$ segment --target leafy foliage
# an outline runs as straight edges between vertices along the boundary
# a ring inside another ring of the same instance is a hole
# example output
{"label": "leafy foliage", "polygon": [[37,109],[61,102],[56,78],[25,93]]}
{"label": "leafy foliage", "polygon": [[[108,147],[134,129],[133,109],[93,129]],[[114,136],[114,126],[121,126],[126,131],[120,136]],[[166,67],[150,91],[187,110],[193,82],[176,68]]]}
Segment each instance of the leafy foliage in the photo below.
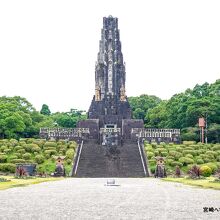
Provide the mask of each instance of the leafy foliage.
{"label": "leafy foliage", "polygon": [[[162,128],[178,128],[182,129],[182,140],[186,140],[190,141],[193,140],[198,142],[199,140],[198,118],[207,116],[208,128],[208,140],[215,143],[220,142],[220,79],[212,84],[205,83],[202,85],[197,85],[192,89],[188,89],[182,93],[176,94],[168,100],[161,101],[160,99],[154,96],[150,96],[144,95],[137,97],[130,97],[129,99],[135,118],[144,119],[145,127]],[[150,105],[149,103],[153,103]]]}

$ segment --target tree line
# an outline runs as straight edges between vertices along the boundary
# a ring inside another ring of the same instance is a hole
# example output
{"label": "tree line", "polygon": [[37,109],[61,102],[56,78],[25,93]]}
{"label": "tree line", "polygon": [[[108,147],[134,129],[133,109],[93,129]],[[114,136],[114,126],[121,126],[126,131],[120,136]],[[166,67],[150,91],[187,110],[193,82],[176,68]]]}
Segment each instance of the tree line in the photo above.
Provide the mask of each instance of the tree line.
{"label": "tree line", "polygon": [[[174,95],[168,100],[162,100],[158,97],[150,95],[141,95],[137,97],[128,97],[133,113],[133,118],[139,119],[143,119],[146,128],[177,128],[181,129],[182,135],[182,140],[190,140],[199,141],[199,135],[198,118],[203,117],[207,118],[208,126],[208,142],[220,142],[220,79],[212,84],[205,83],[201,85],[197,85],[192,89],[188,89],[184,92]],[[38,137],[40,127],[47,127],[51,128],[56,126],[61,127],[75,127],[77,122],[87,117],[86,112],[81,110],[73,109],[67,112],[60,112],[52,113],[47,105],[43,103],[41,111],[37,111],[30,102],[29,102],[24,98],[19,96],[11,97],[2,96],[0,99],[0,138]]]}
{"label": "tree line", "polygon": [[133,111],[133,117],[139,119],[143,119],[146,128],[177,128],[181,129],[182,135],[182,140],[192,140],[199,141],[199,132],[198,121],[199,117],[203,117],[207,118],[208,130],[208,142],[220,142],[220,79],[212,84],[205,83],[201,85],[197,85],[192,89],[188,89],[184,92],[177,94],[173,95],[169,100],[162,100],[155,96],[142,95],[138,97],[130,97],[129,101]]}

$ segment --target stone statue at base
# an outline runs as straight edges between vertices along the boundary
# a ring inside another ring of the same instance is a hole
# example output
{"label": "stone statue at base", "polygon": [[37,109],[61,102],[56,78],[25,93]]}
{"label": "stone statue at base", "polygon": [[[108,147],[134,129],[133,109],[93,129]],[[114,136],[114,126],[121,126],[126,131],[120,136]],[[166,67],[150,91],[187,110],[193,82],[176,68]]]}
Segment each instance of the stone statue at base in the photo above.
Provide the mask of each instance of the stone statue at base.
{"label": "stone statue at base", "polygon": [[53,176],[57,177],[66,176],[64,165],[64,162],[65,156],[54,156],[54,157],[56,160],[56,164],[55,173],[54,171]]}
{"label": "stone statue at base", "polygon": [[155,178],[162,178],[167,177],[165,167],[165,162],[163,157],[158,157],[154,158],[156,159],[156,163],[155,176],[154,174]]}

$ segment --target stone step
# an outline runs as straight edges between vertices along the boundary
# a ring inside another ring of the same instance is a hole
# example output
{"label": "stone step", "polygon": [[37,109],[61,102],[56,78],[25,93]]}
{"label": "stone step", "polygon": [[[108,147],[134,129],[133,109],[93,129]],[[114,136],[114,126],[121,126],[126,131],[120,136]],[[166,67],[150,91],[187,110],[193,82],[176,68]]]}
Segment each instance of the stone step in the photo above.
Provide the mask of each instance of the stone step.
{"label": "stone step", "polygon": [[106,152],[104,147],[98,144],[93,141],[84,144],[82,150],[77,171],[76,177],[143,177],[144,175],[143,167],[141,161],[140,155],[138,147],[136,143],[126,143],[121,147],[117,148],[120,150],[120,158],[118,162],[110,162],[107,156],[105,156]]}

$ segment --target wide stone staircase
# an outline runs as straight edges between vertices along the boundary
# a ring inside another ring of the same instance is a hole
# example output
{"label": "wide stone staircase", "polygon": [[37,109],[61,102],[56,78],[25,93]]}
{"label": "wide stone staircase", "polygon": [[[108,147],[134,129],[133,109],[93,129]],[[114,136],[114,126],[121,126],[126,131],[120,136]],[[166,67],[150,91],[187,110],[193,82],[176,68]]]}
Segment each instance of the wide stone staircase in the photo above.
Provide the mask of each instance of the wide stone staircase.
{"label": "wide stone staircase", "polygon": [[142,177],[149,176],[143,151],[142,150],[140,155],[140,150],[137,143],[133,143],[129,141],[124,142],[123,146],[117,148],[120,152],[117,157],[108,157],[106,152],[106,148],[100,145],[94,140],[90,140],[82,144],[81,152],[77,155],[80,157],[75,158],[74,166],[75,172],[73,172],[73,176],[80,177]]}

